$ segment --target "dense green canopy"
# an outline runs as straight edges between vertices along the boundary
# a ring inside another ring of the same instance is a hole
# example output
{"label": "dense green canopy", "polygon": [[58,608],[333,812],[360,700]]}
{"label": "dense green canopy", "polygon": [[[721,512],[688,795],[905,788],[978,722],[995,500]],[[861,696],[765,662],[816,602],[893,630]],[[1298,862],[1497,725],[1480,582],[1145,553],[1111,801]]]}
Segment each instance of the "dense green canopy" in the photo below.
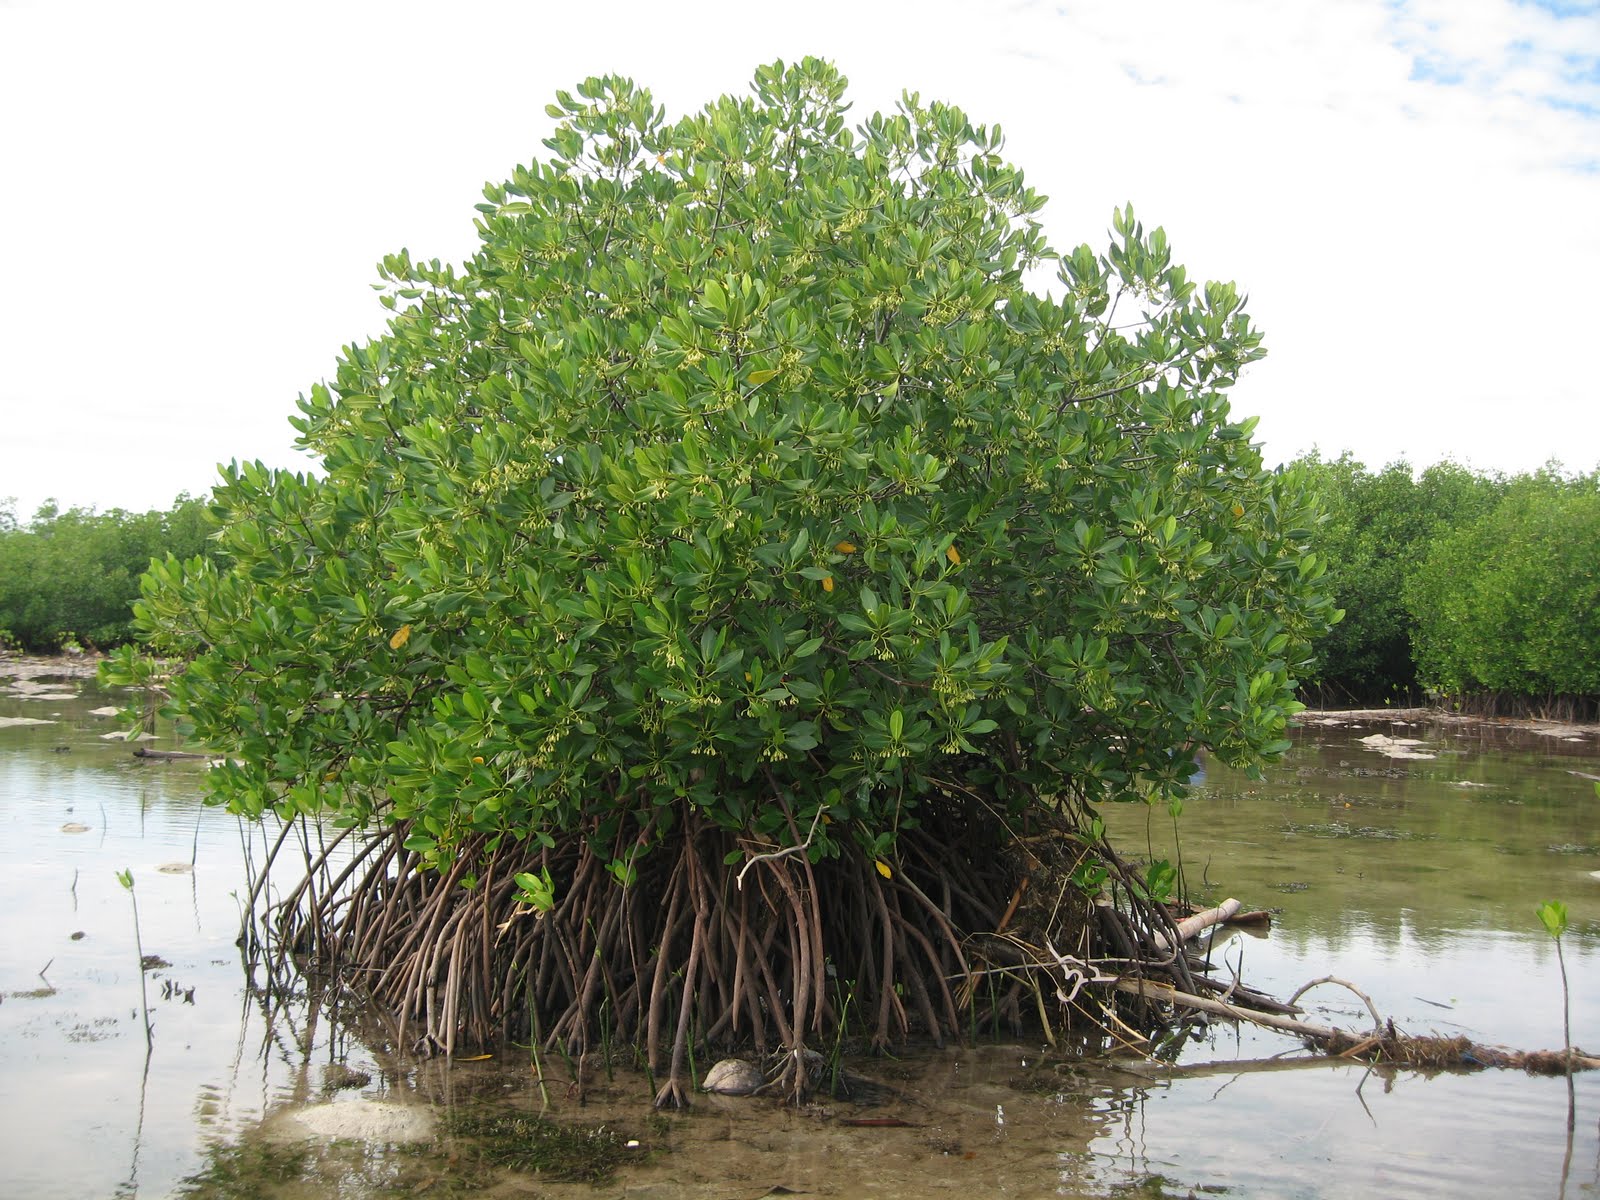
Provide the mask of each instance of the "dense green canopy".
{"label": "dense green canopy", "polygon": [[1414,638],[1419,672],[1436,692],[1459,699],[1484,692],[1547,703],[1558,696],[1593,704],[1600,695],[1600,475],[1566,478],[1548,470],[1510,481],[1500,502],[1474,520],[1462,522],[1431,546],[1406,581],[1405,599],[1415,624]]}
{"label": "dense green canopy", "polygon": [[852,129],[835,69],[809,60],[758,70],[752,91],[673,122],[627,79],[591,79],[555,104],[551,155],[485,191],[478,253],[460,269],[396,254],[383,262],[382,301],[396,312],[385,337],[346,350],[334,381],[300,400],[300,442],[323,460],[319,479],[237,466],[214,494],[228,566],[167,562],[148,578],[141,614],[157,648],[195,656],[175,682],[175,701],[201,739],[238,757],[211,777],[217,796],[244,812],[333,810],[349,821],[411,820],[411,847],[440,858],[470,833],[549,839],[580,827],[607,844],[617,877],[690,806],[722,826],[784,841],[810,828],[813,859],[852,840],[892,870],[895,838],[932,793],[979,793],[999,811],[1069,794],[1091,802],[1181,787],[1197,744],[1241,765],[1280,753],[1296,674],[1331,612],[1306,543],[1315,518],[1298,477],[1270,472],[1224,395],[1261,344],[1232,284],[1194,285],[1171,259],[1165,236],[1119,211],[1108,251],[1052,252],[1035,220],[1043,202],[1000,157],[1001,132],[916,96]]}

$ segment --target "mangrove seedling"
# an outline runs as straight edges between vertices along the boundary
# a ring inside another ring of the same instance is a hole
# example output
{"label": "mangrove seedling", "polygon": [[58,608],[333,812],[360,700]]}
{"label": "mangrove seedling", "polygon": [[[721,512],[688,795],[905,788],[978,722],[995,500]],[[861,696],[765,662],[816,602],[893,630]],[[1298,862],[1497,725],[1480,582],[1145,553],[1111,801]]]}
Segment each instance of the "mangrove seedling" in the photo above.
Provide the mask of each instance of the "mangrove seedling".
{"label": "mangrove seedling", "polygon": [[1553,900],[1542,903],[1536,911],[1542,924],[1555,943],[1562,984],[1565,1069],[1569,1098],[1567,1127],[1570,1132],[1575,1126],[1575,1097],[1572,1073],[1572,1048],[1570,1030],[1570,997],[1561,939],[1566,931],[1568,920],[1567,908],[1563,902]]}
{"label": "mangrove seedling", "polygon": [[141,1010],[148,1050],[153,1043],[152,1028],[149,1015],[143,951],[134,881],[130,868],[115,873],[120,885],[129,893],[133,911],[138,973],[141,990]]}

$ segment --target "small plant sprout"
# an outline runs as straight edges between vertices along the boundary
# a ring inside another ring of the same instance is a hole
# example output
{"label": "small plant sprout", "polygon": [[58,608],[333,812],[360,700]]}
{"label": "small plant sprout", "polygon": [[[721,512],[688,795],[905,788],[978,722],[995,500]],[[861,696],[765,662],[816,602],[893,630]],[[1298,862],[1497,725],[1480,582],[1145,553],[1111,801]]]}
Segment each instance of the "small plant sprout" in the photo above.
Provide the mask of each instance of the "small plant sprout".
{"label": "small plant sprout", "polygon": [[130,868],[115,873],[117,878],[122,887],[128,892],[133,909],[138,974],[141,990],[141,1008],[148,1050],[153,1045],[153,1035],[149,1014],[143,955],[136,896],[134,888],[134,881]]}
{"label": "small plant sprout", "polygon": [[1575,1097],[1572,1073],[1572,1051],[1570,1029],[1570,999],[1561,940],[1567,929],[1568,921],[1567,909],[1564,903],[1552,900],[1542,903],[1536,911],[1542,924],[1555,943],[1562,984],[1563,1010],[1564,1052],[1569,1103],[1567,1125],[1569,1132],[1575,1128]]}
{"label": "small plant sprout", "polygon": [[547,868],[543,868],[537,873],[527,872],[519,873],[514,877],[518,888],[518,900],[541,913],[548,913],[554,906],[554,885]]}

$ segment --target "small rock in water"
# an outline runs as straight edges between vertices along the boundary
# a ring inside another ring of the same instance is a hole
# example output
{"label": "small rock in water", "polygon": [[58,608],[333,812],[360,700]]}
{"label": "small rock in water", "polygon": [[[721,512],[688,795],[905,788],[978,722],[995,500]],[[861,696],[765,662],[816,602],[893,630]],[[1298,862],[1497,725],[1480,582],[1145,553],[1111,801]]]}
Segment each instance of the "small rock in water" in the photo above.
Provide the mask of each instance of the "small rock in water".
{"label": "small rock in water", "polygon": [[766,1078],[760,1067],[752,1063],[737,1059],[724,1059],[713,1065],[707,1073],[702,1083],[702,1089],[707,1092],[728,1095],[750,1095],[766,1084]]}
{"label": "small rock in water", "polygon": [[118,715],[122,710],[115,706],[105,706],[95,709],[89,711],[89,715],[101,717],[109,717]]}
{"label": "small rock in water", "polygon": [[63,825],[60,830],[62,833],[75,834],[84,833],[90,830],[90,826],[77,822],[68,822]]}
{"label": "small rock in water", "polygon": [[172,874],[187,874],[192,873],[193,868],[190,863],[180,862],[170,862],[161,865],[156,868],[159,873]]}
{"label": "small rock in water", "polygon": [[357,1070],[342,1064],[335,1063],[326,1065],[323,1069],[323,1086],[326,1091],[366,1088],[373,1080],[369,1073]]}

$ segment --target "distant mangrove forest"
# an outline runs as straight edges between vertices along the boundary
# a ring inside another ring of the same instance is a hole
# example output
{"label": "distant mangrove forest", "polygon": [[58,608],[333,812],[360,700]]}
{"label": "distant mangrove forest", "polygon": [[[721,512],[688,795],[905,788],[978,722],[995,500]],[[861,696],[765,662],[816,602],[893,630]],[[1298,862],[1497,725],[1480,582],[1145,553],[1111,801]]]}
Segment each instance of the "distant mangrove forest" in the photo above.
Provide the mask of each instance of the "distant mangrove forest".
{"label": "distant mangrove forest", "polygon": [[[1441,703],[1480,711],[1594,717],[1600,692],[1600,472],[1571,474],[1554,467],[1512,476],[1475,471],[1447,461],[1417,472],[1403,460],[1373,471],[1347,452],[1330,460],[1312,452],[1284,468],[1306,473],[1321,500],[1323,519],[1315,544],[1343,619],[1318,644],[1314,672],[1301,682],[1304,700],[1316,705]],[[152,558],[218,555],[204,500],[180,494],[169,509],[138,512],[44,505],[30,519],[17,516],[14,503],[0,502],[0,645],[45,655],[70,647],[109,649],[132,640],[131,606],[139,597],[139,579]]]}

